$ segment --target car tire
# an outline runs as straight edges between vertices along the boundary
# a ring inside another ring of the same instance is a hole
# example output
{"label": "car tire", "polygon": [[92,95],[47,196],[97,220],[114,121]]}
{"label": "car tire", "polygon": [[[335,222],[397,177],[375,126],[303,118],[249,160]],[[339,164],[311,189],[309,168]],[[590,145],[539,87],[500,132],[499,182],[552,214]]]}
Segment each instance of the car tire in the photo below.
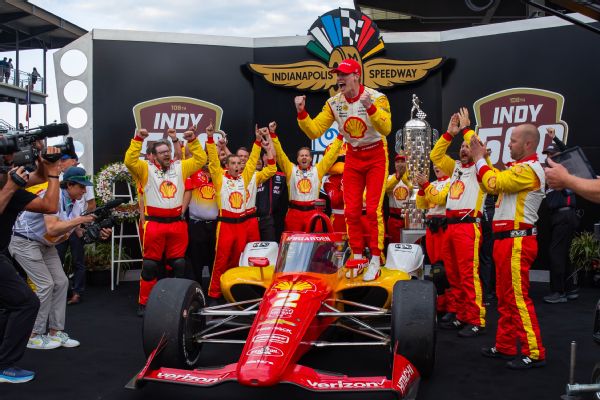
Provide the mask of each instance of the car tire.
{"label": "car tire", "polygon": [[391,323],[390,348],[393,357],[394,351],[409,360],[418,370],[421,376],[426,377],[431,376],[434,368],[436,339],[436,288],[432,282],[423,280],[398,281],[394,286],[391,311],[392,317]]}
{"label": "car tire", "polygon": [[[591,384],[596,384],[600,383],[600,363],[597,363],[594,367],[593,372],[592,370]],[[591,395],[593,399],[600,399],[600,392],[595,392]]]}
{"label": "car tire", "polygon": [[202,344],[196,343],[193,336],[204,329],[206,321],[205,317],[196,313],[206,306],[206,301],[200,285],[193,280],[174,278],[166,278],[157,282],[150,295],[145,311],[142,334],[143,338],[143,348],[147,358],[155,348],[156,348],[164,334],[167,342],[165,346],[158,356],[160,366],[178,368],[194,368],[198,363],[200,356]]}

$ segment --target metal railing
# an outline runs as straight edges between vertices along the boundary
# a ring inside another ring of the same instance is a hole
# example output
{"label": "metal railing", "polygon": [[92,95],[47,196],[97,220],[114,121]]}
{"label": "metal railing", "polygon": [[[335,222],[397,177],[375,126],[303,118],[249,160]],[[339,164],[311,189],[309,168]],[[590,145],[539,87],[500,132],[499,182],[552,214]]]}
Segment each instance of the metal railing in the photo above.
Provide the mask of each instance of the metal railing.
{"label": "metal railing", "polygon": [[20,87],[26,90],[27,85],[31,85],[31,90],[38,92],[43,93],[43,87],[44,79],[40,76],[36,77],[30,73],[19,70],[13,68],[9,68],[0,66],[0,83],[5,83],[11,85]]}

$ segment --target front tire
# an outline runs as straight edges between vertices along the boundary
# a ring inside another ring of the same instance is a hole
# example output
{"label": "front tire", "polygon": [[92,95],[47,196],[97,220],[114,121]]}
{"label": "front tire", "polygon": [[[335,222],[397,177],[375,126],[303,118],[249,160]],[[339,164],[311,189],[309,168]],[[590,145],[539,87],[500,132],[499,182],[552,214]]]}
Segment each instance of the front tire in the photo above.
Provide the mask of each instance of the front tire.
{"label": "front tire", "polygon": [[200,310],[206,306],[206,301],[200,285],[193,280],[174,278],[166,278],[157,282],[150,295],[146,307],[143,324],[143,347],[147,358],[156,347],[164,334],[167,341],[166,345],[159,355],[161,366],[179,368],[194,368],[198,363],[201,351],[202,344],[196,342],[194,336],[205,328],[205,317],[198,314]]}
{"label": "front tire", "polygon": [[392,315],[391,328],[391,354],[400,354],[411,362],[418,370],[421,375],[425,377],[431,376],[434,368],[436,337],[435,327],[436,323],[436,289],[432,282],[421,280],[398,281],[394,286],[391,311]]}

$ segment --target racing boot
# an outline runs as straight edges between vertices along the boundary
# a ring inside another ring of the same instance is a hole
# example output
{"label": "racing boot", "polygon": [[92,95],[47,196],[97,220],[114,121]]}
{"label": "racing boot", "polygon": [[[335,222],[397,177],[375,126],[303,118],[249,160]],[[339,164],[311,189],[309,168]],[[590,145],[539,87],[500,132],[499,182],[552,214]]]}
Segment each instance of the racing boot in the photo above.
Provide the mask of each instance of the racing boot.
{"label": "racing boot", "polygon": [[371,259],[366,271],[363,276],[363,281],[372,281],[376,279],[380,276],[381,271],[380,262],[380,257],[374,255]]}

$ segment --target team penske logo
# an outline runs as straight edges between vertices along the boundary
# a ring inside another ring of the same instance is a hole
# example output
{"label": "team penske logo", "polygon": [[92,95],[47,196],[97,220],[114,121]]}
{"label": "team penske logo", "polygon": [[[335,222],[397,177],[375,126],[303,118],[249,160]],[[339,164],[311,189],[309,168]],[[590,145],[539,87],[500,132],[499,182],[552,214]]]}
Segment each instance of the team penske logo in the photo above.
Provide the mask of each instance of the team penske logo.
{"label": "team penske logo", "polygon": [[315,286],[312,282],[306,281],[295,281],[297,282],[289,281],[281,281],[274,285],[273,289],[280,291],[295,291],[302,292],[313,291],[317,288]]}
{"label": "team penske logo", "polygon": [[451,185],[451,186],[449,190],[449,195],[450,199],[454,200],[458,200],[461,197],[465,190],[465,185],[462,181],[458,180]]}
{"label": "team penske logo", "polygon": [[246,355],[251,356],[268,356],[279,357],[283,356],[283,352],[281,349],[269,346],[263,346],[259,347],[256,347],[250,350],[246,353]]}
{"label": "team penske logo", "polygon": [[304,178],[299,181],[298,182],[296,186],[298,190],[301,194],[305,194],[310,193],[312,188],[312,184],[310,180],[306,178]]}
{"label": "team penske logo", "polygon": [[434,69],[442,64],[443,58],[410,61],[371,57],[384,50],[384,43],[377,26],[371,19],[357,10],[340,8],[328,12],[318,18],[309,29],[309,33],[314,39],[307,44],[306,49],[321,60],[307,60],[283,64],[248,64],[249,69],[262,77],[271,84],[299,90],[320,91],[329,91],[330,95],[334,95],[336,91],[336,76],[330,70],[338,66],[341,61],[348,58],[356,60],[362,66],[361,83],[372,88],[386,88],[418,81],[424,78]]}
{"label": "team penske logo", "polygon": [[344,124],[344,129],[351,137],[356,139],[364,137],[367,127],[366,123],[360,118],[354,116],[347,119]]}
{"label": "team penske logo", "polygon": [[159,192],[160,192],[162,197],[166,199],[169,199],[174,198],[177,191],[177,186],[170,181],[164,181],[160,184],[159,188]]}
{"label": "team penske logo", "polygon": [[403,186],[400,186],[396,188],[393,193],[396,200],[406,200],[408,196],[408,190],[407,188]]}
{"label": "team penske logo", "polygon": [[228,199],[230,207],[234,209],[241,209],[241,208],[243,204],[243,195],[239,192],[235,191],[230,194]]}

